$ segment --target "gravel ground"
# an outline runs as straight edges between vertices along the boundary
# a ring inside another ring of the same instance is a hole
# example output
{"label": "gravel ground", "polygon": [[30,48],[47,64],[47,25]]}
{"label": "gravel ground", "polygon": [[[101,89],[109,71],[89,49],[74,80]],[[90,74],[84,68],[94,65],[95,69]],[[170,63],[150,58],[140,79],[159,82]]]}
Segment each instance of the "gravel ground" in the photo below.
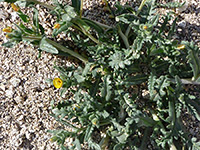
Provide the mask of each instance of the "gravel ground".
{"label": "gravel ground", "polygon": [[[58,148],[56,144],[49,141],[51,135],[47,133],[47,129],[55,129],[60,127],[53,118],[49,116],[50,110],[50,103],[53,99],[57,101],[62,100],[59,96],[59,91],[52,86],[45,83],[45,79],[57,77],[59,74],[53,68],[55,60],[61,63],[67,61],[57,57],[43,52],[41,58],[38,58],[38,51],[32,47],[22,42],[13,48],[5,48],[0,46],[0,149],[3,150],[27,149],[36,150],[57,150]],[[188,0],[188,5],[180,15],[178,30],[178,39],[185,40],[193,41],[200,46],[200,0]],[[8,25],[14,27],[13,23],[17,20],[16,15],[7,3],[0,2],[0,45],[6,41],[5,35],[1,30]],[[83,14],[93,19],[99,18],[98,20],[103,23],[109,23],[107,19],[109,16],[102,12],[101,0],[84,0],[84,8],[87,9]],[[185,124],[191,135],[199,138],[200,129],[200,123],[192,117],[187,114],[184,114]],[[55,22],[51,15],[47,14],[47,10],[43,8],[40,8],[40,20],[44,23],[42,24],[46,29],[47,34],[51,33],[54,22]],[[133,2],[133,0],[121,0],[122,4],[126,1]],[[30,10],[23,10],[25,11],[30,12]],[[111,1],[113,4],[114,0]],[[68,142],[70,143],[70,138]]]}

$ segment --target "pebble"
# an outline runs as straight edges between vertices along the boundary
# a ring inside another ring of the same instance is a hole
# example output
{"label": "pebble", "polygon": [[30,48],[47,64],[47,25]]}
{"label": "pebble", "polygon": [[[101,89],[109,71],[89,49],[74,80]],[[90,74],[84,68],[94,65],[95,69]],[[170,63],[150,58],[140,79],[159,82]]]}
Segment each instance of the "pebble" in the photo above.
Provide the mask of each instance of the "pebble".
{"label": "pebble", "polygon": [[13,77],[14,78],[10,79],[10,81],[14,88],[15,87],[16,87],[20,84],[21,80],[19,78]]}
{"label": "pebble", "polygon": [[180,28],[185,28],[186,26],[186,22],[184,21],[182,21],[178,23],[178,26],[182,27]]}
{"label": "pebble", "polygon": [[14,90],[11,88],[13,87],[9,88],[9,89],[5,91],[6,95],[8,98],[12,98],[14,94]]}

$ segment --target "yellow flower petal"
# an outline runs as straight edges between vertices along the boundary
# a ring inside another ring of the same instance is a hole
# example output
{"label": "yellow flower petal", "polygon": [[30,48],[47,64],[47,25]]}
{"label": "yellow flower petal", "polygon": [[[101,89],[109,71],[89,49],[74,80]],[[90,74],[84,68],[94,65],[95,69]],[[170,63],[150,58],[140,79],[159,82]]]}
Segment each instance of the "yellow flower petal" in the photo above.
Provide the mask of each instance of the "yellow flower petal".
{"label": "yellow flower petal", "polygon": [[14,11],[18,12],[20,9],[18,6],[13,3],[11,3],[11,6]]}
{"label": "yellow flower petal", "polygon": [[185,49],[185,45],[183,44],[181,44],[177,46],[177,50],[178,49],[180,50]]}
{"label": "yellow flower petal", "polygon": [[59,29],[61,25],[57,23],[54,25],[54,29]]}
{"label": "yellow flower petal", "polygon": [[145,30],[149,28],[145,25],[146,26],[143,26],[144,31]]}
{"label": "yellow flower petal", "polygon": [[11,27],[7,27],[2,30],[4,32],[8,32],[8,33],[12,32],[12,28]]}
{"label": "yellow flower petal", "polygon": [[54,84],[55,88],[61,88],[63,84],[63,81],[59,78],[55,78],[53,81],[53,86]]}

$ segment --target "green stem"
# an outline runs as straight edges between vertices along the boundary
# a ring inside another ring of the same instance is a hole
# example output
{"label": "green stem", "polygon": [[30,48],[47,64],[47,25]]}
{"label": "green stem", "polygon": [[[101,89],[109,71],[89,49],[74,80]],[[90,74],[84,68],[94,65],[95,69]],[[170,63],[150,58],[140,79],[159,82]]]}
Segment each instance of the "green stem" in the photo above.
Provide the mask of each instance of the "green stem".
{"label": "green stem", "polygon": [[83,28],[80,24],[79,26],[84,34],[88,36],[91,40],[98,44],[100,44],[100,42],[88,32],[84,29],[84,26]]}
{"label": "green stem", "polygon": [[86,58],[75,52],[57,43],[49,39],[46,39],[46,41],[56,47],[62,51],[67,53],[77,58],[86,64],[88,61]]}
{"label": "green stem", "polygon": [[125,45],[127,49],[130,47],[127,37],[122,33],[120,26],[118,26],[118,32],[124,42]]}
{"label": "green stem", "polygon": [[145,4],[146,0],[143,0],[140,5],[136,14],[137,16],[141,11],[142,9]]}
{"label": "green stem", "polygon": [[83,8],[83,0],[81,0],[80,13],[80,18],[82,18]]}
{"label": "green stem", "polygon": [[41,40],[42,38],[42,36],[22,36],[22,39],[31,40]]}
{"label": "green stem", "polygon": [[125,33],[125,37],[126,35],[127,39],[130,32],[131,28],[131,24],[130,23]]}
{"label": "green stem", "polygon": [[[112,27],[109,26],[104,24],[97,21],[91,20],[100,26],[107,29],[111,29]],[[86,17],[86,19],[87,19],[87,18]]]}
{"label": "green stem", "polygon": [[[135,17],[138,17],[138,15],[141,11],[143,7],[145,4],[146,0],[143,0],[140,5],[136,14]],[[131,25],[130,23],[126,31],[125,35],[127,38],[131,29]]]}

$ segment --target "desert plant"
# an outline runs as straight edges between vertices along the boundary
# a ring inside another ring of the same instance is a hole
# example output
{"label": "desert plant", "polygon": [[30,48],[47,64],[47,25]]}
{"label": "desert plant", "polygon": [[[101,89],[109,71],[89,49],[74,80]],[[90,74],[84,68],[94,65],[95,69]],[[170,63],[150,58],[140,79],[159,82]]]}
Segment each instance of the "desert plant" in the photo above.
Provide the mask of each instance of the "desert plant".
{"label": "desert plant", "polygon": [[[81,150],[81,144],[86,143],[90,149],[100,150],[105,149],[121,150],[122,149],[147,149],[147,144],[151,144],[154,149],[189,149],[193,150],[200,149],[200,143],[194,138],[190,138],[183,124],[183,120],[181,114],[184,108],[199,120],[200,104],[199,99],[185,90],[185,85],[190,84],[199,84],[200,67],[199,48],[191,42],[176,40],[173,35],[176,29],[176,24],[177,18],[173,10],[165,15],[160,15],[156,13],[156,8],[163,6],[155,3],[155,0],[143,0],[137,10],[127,5],[123,6],[117,3],[114,10],[105,0],[105,7],[108,7],[115,19],[114,26],[109,26],[87,19],[82,16],[82,1],[78,0],[72,0],[72,6],[63,5],[56,2],[54,6],[48,6],[54,14],[58,16],[58,20],[52,35],[54,37],[64,31],[68,37],[70,37],[76,48],[86,53],[87,57],[84,57],[73,51],[68,47],[63,46],[45,37],[42,29],[38,23],[34,23],[37,30],[35,30],[29,34],[39,35],[41,39],[35,39],[31,42],[38,45],[41,50],[58,54],[58,51],[63,51],[79,59],[83,62],[78,67],[73,64],[69,67],[54,66],[60,73],[60,78],[50,80],[56,88],[60,88],[61,95],[69,91],[67,99],[52,105],[52,116],[64,125],[72,128],[72,131],[62,129],[50,131],[53,134],[52,141],[56,141],[62,149],[77,149]],[[21,40],[24,34],[21,30],[23,26],[20,27],[20,40],[12,39],[12,29],[7,36],[11,37],[11,42]],[[71,146],[66,146],[64,140],[69,137],[74,139]],[[167,5],[173,8],[181,5],[172,3]],[[6,46],[11,44],[3,44]],[[30,2],[37,2],[34,0]]]}

